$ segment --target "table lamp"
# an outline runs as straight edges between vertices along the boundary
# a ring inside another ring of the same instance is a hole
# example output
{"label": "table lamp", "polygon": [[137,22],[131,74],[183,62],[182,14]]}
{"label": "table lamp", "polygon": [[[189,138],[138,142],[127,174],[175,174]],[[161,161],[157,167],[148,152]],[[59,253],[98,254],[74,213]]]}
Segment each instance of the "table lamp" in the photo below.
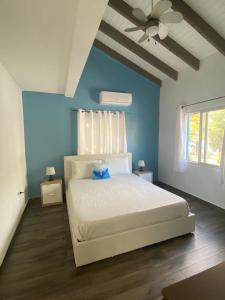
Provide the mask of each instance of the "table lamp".
{"label": "table lamp", "polygon": [[46,170],[46,175],[49,176],[49,179],[47,180],[52,181],[54,180],[53,175],[55,175],[55,168],[53,167],[47,167]]}
{"label": "table lamp", "polygon": [[144,170],[145,165],[145,161],[143,160],[139,160],[138,163],[139,171],[143,172]]}

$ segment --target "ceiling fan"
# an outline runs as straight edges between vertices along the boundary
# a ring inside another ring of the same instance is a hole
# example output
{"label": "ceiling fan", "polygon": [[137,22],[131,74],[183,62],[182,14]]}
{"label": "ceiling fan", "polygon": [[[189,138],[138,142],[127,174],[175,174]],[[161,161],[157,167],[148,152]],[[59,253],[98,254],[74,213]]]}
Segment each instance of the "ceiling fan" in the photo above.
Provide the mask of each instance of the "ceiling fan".
{"label": "ceiling fan", "polygon": [[135,18],[143,23],[143,25],[125,29],[125,32],[133,32],[139,30],[144,30],[145,33],[143,35],[138,41],[138,43],[142,43],[146,40],[150,41],[150,38],[155,36],[158,34],[160,39],[162,40],[166,38],[168,34],[168,27],[164,24],[169,23],[180,23],[183,19],[183,15],[179,12],[172,11],[170,12],[165,12],[170,9],[172,5],[172,2],[168,0],[161,0],[155,5],[153,5],[153,0],[151,2],[151,12],[148,16],[139,8],[133,8],[132,13]]}

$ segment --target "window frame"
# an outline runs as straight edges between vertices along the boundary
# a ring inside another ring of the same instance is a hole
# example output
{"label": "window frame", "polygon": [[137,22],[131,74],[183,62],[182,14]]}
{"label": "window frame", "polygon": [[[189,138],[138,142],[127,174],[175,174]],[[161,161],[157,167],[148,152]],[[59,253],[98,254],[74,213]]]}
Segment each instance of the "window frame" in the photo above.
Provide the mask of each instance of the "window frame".
{"label": "window frame", "polygon": [[[206,109],[195,110],[187,112],[188,118],[187,116],[186,137],[186,152],[185,159],[186,163],[190,164],[190,165],[207,167],[214,168],[220,168],[220,165],[213,164],[205,162],[207,153],[208,130],[208,113],[212,111],[225,110],[225,106],[221,106],[221,107],[210,108]],[[188,149],[189,135],[188,137],[189,129],[189,115],[192,113],[199,113],[200,115],[199,137],[199,142],[198,157],[198,161],[194,161],[188,160]],[[202,121],[203,117],[203,113],[206,113],[205,133],[204,150],[204,162],[201,161],[202,155],[202,127],[203,123]]]}

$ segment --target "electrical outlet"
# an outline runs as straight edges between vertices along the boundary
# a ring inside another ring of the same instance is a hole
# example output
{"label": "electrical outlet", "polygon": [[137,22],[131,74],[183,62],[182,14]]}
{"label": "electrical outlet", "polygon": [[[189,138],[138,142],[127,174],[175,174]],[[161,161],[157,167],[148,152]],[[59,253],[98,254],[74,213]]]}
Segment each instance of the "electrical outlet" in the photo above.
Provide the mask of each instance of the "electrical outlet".
{"label": "electrical outlet", "polygon": [[18,192],[18,197],[19,195],[21,200],[23,198],[25,205],[26,205],[28,201],[28,197],[27,193],[23,192]]}

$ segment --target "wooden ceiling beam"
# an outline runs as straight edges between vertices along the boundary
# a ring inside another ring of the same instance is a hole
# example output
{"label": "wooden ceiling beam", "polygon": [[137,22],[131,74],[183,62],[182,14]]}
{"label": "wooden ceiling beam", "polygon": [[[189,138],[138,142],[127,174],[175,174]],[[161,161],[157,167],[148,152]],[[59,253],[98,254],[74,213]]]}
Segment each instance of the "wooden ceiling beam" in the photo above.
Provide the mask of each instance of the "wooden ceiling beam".
{"label": "wooden ceiling beam", "polygon": [[187,22],[199,33],[210,43],[220,52],[224,55],[225,55],[225,39],[216,32],[213,27],[212,27],[200,16],[187,4],[184,1],[180,0],[172,0],[172,9],[181,13],[182,13],[185,20]]}
{"label": "wooden ceiling beam", "polygon": [[98,40],[96,38],[93,45],[98,48],[107,54],[121,63],[127,66],[131,69],[143,76],[149,80],[150,80],[161,87],[161,80],[155,76],[143,69],[126,58],[114,50],[107,46]]}
{"label": "wooden ceiling beam", "polygon": [[[196,70],[199,70],[200,66],[200,61],[188,51],[171,38],[168,35],[164,40],[160,40],[158,36],[157,36],[153,38],[171,52],[182,60],[191,67]],[[138,20],[133,16],[132,11],[133,8],[130,6],[125,2],[121,0],[109,0],[109,1],[108,5],[128,20],[137,26],[143,25],[143,23]]]}
{"label": "wooden ceiling beam", "polygon": [[178,72],[154,56],[138,44],[133,41],[127,37],[110,25],[104,21],[102,21],[100,25],[99,30],[120,44],[138,56],[170,77],[175,80],[177,80],[178,76]]}

